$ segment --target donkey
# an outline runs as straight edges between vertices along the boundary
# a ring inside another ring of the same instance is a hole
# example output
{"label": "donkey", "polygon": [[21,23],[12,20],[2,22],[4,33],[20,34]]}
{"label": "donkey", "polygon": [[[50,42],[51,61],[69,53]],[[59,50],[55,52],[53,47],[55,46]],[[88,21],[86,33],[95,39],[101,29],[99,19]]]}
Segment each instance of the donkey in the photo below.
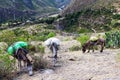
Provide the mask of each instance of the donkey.
{"label": "donkey", "polygon": [[82,52],[85,53],[88,48],[88,54],[90,51],[90,49],[92,49],[94,53],[94,46],[99,45],[101,46],[101,48],[100,52],[104,52],[103,51],[105,44],[105,40],[104,39],[100,39],[100,38],[94,41],[90,41],[92,40],[87,41],[82,47]]}
{"label": "donkey", "polygon": [[53,58],[52,56],[53,60],[54,67],[57,61],[57,51],[59,50],[60,40],[54,37],[53,37],[51,38],[50,38],[45,41],[45,44],[48,48],[49,46],[49,48],[53,54]]}
{"label": "donkey", "polygon": [[56,43],[52,43],[50,46],[50,50],[52,51],[53,55],[53,61],[54,67],[57,61],[58,55],[57,57],[57,52],[59,49],[59,47]]}
{"label": "donkey", "polygon": [[20,69],[21,71],[22,68],[22,64],[21,63],[23,60],[24,66],[25,69],[27,66],[29,73],[29,75],[32,76],[33,75],[32,68],[32,62],[28,59],[26,50],[22,48],[20,48],[15,52],[14,56],[18,61],[18,66]]}

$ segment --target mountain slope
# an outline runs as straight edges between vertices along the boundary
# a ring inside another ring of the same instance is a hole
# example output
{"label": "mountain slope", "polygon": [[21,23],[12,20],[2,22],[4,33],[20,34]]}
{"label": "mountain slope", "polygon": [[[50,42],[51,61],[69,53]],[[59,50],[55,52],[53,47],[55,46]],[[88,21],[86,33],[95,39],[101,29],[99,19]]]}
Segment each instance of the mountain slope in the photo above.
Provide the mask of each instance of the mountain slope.
{"label": "mountain slope", "polygon": [[117,26],[119,29],[120,23],[116,22],[119,20],[120,20],[120,15],[114,15],[114,13],[117,13],[115,12],[119,10],[116,10],[116,6],[113,4],[116,3],[119,5],[120,5],[119,2],[120,4],[119,0],[73,0],[70,4],[62,13],[63,16],[65,17],[62,24],[63,24],[65,31],[75,32],[75,31],[80,33],[83,32],[104,31],[108,31],[113,29],[114,27],[114,30]]}
{"label": "mountain slope", "polygon": [[70,5],[65,9],[67,10],[64,10],[65,15],[67,13],[77,12],[81,10],[88,9],[88,8],[91,9],[99,9],[103,7],[107,8],[112,7],[113,3],[114,3],[119,0],[73,0]]}
{"label": "mountain slope", "polygon": [[[15,19],[13,20],[21,19],[25,19],[30,18],[30,16],[36,15],[36,14],[40,16],[41,14],[46,13],[57,12],[59,7],[63,7],[61,6],[68,4],[70,0],[0,0],[0,22],[3,22],[7,20],[11,20]],[[16,17],[19,16],[19,18]],[[20,14],[22,15],[19,15]]]}

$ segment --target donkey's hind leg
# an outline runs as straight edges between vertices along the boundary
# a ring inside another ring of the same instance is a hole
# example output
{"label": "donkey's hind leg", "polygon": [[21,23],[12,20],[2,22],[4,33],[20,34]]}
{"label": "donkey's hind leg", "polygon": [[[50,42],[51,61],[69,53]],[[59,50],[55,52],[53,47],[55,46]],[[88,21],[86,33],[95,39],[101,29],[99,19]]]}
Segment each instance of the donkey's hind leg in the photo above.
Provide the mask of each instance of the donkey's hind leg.
{"label": "donkey's hind leg", "polygon": [[53,45],[53,63],[54,67],[57,62],[57,51],[55,47]]}

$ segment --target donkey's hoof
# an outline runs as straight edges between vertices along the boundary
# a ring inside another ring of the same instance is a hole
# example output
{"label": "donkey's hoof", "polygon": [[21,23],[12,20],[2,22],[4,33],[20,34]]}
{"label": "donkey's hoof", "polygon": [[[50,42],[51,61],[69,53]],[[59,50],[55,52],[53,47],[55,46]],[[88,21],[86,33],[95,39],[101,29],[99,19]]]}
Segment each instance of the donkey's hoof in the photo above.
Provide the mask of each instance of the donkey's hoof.
{"label": "donkey's hoof", "polygon": [[32,76],[33,74],[33,72],[31,71],[29,71],[29,76]]}

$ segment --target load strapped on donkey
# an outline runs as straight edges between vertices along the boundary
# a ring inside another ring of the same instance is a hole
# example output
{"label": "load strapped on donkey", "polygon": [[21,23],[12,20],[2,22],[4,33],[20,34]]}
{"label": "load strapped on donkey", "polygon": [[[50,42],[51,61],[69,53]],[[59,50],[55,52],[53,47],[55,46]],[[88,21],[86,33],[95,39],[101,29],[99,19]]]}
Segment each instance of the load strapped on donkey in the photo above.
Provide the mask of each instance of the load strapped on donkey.
{"label": "load strapped on donkey", "polygon": [[27,42],[19,41],[13,44],[9,47],[8,48],[7,50],[8,54],[12,55],[12,56],[18,60],[18,66],[20,69],[21,70],[22,70],[22,66],[21,61],[25,62],[24,63],[24,69],[26,66],[29,72],[30,77],[32,74],[33,76],[32,68],[32,64],[30,60],[29,60],[27,56],[28,52],[27,50],[28,44]]}

